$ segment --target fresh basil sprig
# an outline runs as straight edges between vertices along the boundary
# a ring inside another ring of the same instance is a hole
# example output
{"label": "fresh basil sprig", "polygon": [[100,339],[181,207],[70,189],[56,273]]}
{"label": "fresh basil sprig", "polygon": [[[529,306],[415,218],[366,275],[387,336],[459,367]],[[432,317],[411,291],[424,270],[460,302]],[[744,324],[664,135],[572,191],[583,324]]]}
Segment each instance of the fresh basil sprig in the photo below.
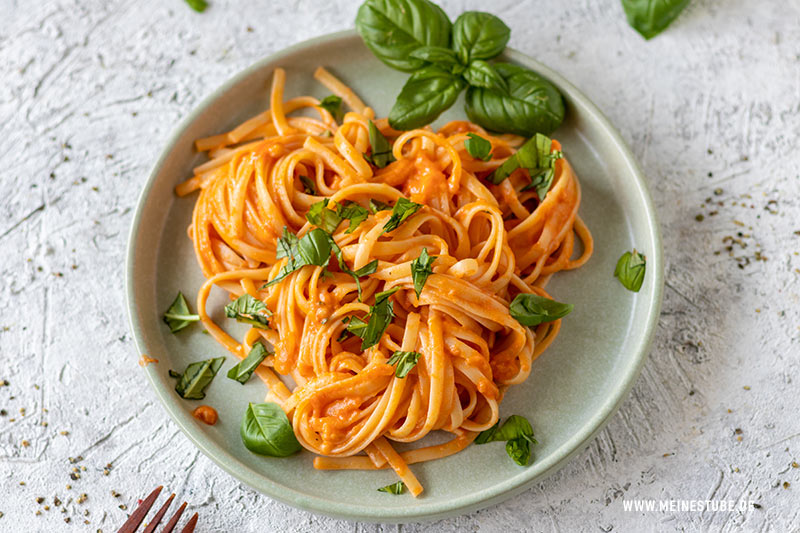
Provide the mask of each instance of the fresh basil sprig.
{"label": "fresh basil sprig", "polygon": [[175,333],[187,327],[192,323],[200,320],[200,315],[192,314],[189,308],[183,293],[179,292],[173,302],[165,313],[163,319],[165,323],[169,326],[171,332]]}
{"label": "fresh basil sprig", "polygon": [[225,359],[224,357],[220,357],[192,363],[190,363],[181,375],[171,370],[170,376],[178,379],[175,389],[180,397],[186,399],[201,399],[205,398],[205,389],[211,382],[221,367]]}
{"label": "fresh basil sprig", "polygon": [[411,262],[411,270],[414,287],[417,298],[419,298],[425,283],[429,275],[433,273],[432,268],[432,264],[437,258],[437,256],[429,256],[426,248],[423,249],[419,257]]}
{"label": "fresh basil sprig", "polygon": [[561,151],[551,152],[552,140],[544,135],[538,133],[524,144],[520,148],[489,176],[489,180],[493,183],[498,184],[504,180],[515,170],[519,168],[528,169],[531,181],[521,190],[535,189],[540,200],[543,201],[552,183],[555,172],[555,162],[564,156]]}
{"label": "fresh basil sprig", "polygon": [[270,353],[260,341],[256,341],[247,356],[228,371],[227,377],[244,384],[249,380],[253,373]]}
{"label": "fresh basil sprig", "polygon": [[295,436],[287,416],[281,407],[274,403],[267,403],[257,404],[250,403],[242,420],[240,428],[240,435],[246,448],[252,452],[262,455],[276,457],[286,457],[299,451],[301,447]]}
{"label": "fresh basil sprig", "polygon": [[509,307],[510,315],[522,325],[530,327],[562,318],[571,312],[574,308],[573,304],[565,304],[535,294],[523,293],[519,293],[512,301]]}
{"label": "fresh basil sprig", "polygon": [[489,161],[492,157],[491,151],[492,147],[491,142],[474,133],[471,132],[467,134],[468,138],[464,142],[464,146],[468,153],[474,158],[485,161]]}
{"label": "fresh basil sprig", "polygon": [[506,441],[506,453],[520,466],[526,466],[530,463],[531,452],[530,448],[531,444],[539,444],[534,437],[532,426],[524,417],[517,415],[511,415],[501,427],[500,420],[491,428],[480,433],[475,440],[475,444],[483,444],[495,441]]}
{"label": "fresh basil sprig", "polygon": [[633,292],[638,292],[641,288],[644,279],[646,268],[646,260],[645,256],[634,249],[633,252],[625,252],[618,261],[615,269],[614,276],[617,277],[624,287]]}
{"label": "fresh basil sprig", "polygon": [[626,14],[629,24],[646,39],[651,39],[668,27],[689,4],[691,0],[622,0],[622,5]]}
{"label": "fresh basil sprig", "polygon": [[405,486],[403,481],[399,481],[397,482],[380,488],[376,491],[388,493],[394,495],[398,495],[402,494],[405,490]]}
{"label": "fresh basil sprig", "polygon": [[392,206],[388,204],[378,200],[370,199],[369,203],[369,207],[370,211],[374,214],[380,211],[387,210],[391,210]]}
{"label": "fresh basil sprig", "polygon": [[395,376],[398,378],[405,378],[408,374],[416,365],[421,355],[420,353],[412,351],[395,351],[389,359],[388,358],[387,364],[392,365],[396,365]]}
{"label": "fresh basil sprig", "polygon": [[368,124],[369,139],[371,148],[371,154],[363,157],[378,168],[383,168],[390,163],[396,160],[392,152],[392,145],[380,131],[371,119]]}
{"label": "fresh basil sprig", "polygon": [[341,121],[342,115],[342,103],[343,101],[341,97],[334,95],[329,95],[321,100],[319,106],[320,107],[328,111],[334,118],[337,122]]}
{"label": "fresh basil sprig", "polygon": [[400,197],[392,209],[392,213],[389,219],[385,224],[381,233],[386,233],[394,230],[420,209],[423,206],[403,197]]}
{"label": "fresh basil sprig", "polygon": [[306,220],[329,233],[333,233],[341,222],[342,218],[335,209],[328,209],[329,199],[326,198],[311,205],[306,215]]}
{"label": "fresh basil sprig", "polygon": [[453,25],[438,6],[428,0],[365,0],[356,16],[356,27],[368,48],[382,61],[393,68],[412,73],[400,93],[389,115],[389,123],[394,129],[405,130],[421,127],[431,122],[452,105],[465,87],[469,86],[466,109],[470,119],[490,129],[530,136],[537,132],[550,133],[563,121],[564,110],[561,95],[552,84],[527,69],[500,64],[494,65],[487,62],[504,51],[510,37],[510,29],[497,17],[488,13],[469,11],[459,16]]}
{"label": "fresh basil sprig", "polygon": [[389,297],[397,291],[400,287],[395,288],[375,294],[375,304],[370,308],[369,319],[367,323],[355,316],[351,317],[347,329],[351,333],[361,338],[362,342],[361,350],[363,351],[377,344],[388,326],[394,317],[393,304]]}
{"label": "fresh basil sprig", "polygon": [[265,304],[260,300],[246,293],[224,307],[227,318],[233,318],[240,322],[249,324],[258,329],[270,329],[269,324],[269,318],[272,314]]}
{"label": "fresh basil sprig", "polygon": [[281,281],[293,272],[307,265],[326,266],[330,259],[333,240],[325,230],[318,228],[314,228],[299,239],[284,226],[283,236],[278,240],[276,258],[288,257],[289,261],[279,271],[277,276],[262,287],[266,288]]}

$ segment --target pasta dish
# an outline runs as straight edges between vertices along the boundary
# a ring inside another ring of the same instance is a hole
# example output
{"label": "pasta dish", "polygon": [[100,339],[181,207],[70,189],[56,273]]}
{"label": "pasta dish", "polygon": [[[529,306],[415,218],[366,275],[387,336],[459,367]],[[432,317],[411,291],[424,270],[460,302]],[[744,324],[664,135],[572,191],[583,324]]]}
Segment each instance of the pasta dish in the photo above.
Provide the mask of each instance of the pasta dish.
{"label": "pasta dish", "polygon": [[[468,121],[451,121],[436,131],[429,127],[396,132],[343,83],[321,67],[314,76],[349,108],[341,118],[312,96],[284,97],[285,71],[275,68],[268,109],[228,132],[197,140],[196,147],[210,158],[176,189],[178,196],[197,194],[188,234],[206,280],[195,301],[200,319],[215,340],[242,360],[262,341],[275,352],[266,352],[254,371],[268,388],[266,400],[281,406],[300,445],[316,455],[316,469],[393,469],[413,495],[423,490],[409,465],[458,453],[498,422],[502,397],[509,387],[525,382],[534,361],[556,338],[564,312],[544,320],[518,318],[532,311],[523,294],[551,302],[544,286],[555,272],[581,267],[592,253],[592,236],[578,215],[580,185],[558,142],[542,136],[530,141],[511,134],[492,134]],[[210,318],[206,303],[213,286],[251,307],[232,311],[252,326],[242,338],[234,338]],[[453,437],[445,444],[407,446],[440,429]],[[528,150],[543,150],[537,176],[523,160]],[[476,157],[474,143],[491,143],[486,157]]]}

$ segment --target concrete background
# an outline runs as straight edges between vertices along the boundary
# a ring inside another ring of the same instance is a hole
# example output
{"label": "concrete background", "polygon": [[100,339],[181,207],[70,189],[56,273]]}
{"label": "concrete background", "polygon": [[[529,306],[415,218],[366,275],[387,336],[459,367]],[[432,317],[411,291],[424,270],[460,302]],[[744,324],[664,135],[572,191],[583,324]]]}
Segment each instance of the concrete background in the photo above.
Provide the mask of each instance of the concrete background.
{"label": "concrete background", "polygon": [[[0,465],[0,531],[116,531],[129,509],[157,483],[162,483],[201,512],[202,531],[683,531],[800,531],[800,457],[800,397],[797,384],[800,350],[800,155],[800,6],[789,1],[696,0],[667,32],[647,43],[628,27],[618,0],[497,0],[490,8],[512,27],[511,45],[559,70],[600,106],[630,143],[648,177],[664,228],[667,287],[654,350],[630,397],[600,436],[563,470],[516,498],[486,510],[429,525],[381,526],[343,522],[295,510],[245,488],[198,452],[176,428],[145,384],[127,328],[123,294],[123,259],[132,210],[149,168],[173,126],[220,83],[259,58],[304,39],[352,27],[358,2],[345,0],[266,2],[213,1],[207,13],[195,14],[181,0],[0,0],[0,383]],[[744,512],[625,512],[622,501],[640,498],[752,500]],[[489,9],[484,1],[442,1],[452,18],[466,9]]]}

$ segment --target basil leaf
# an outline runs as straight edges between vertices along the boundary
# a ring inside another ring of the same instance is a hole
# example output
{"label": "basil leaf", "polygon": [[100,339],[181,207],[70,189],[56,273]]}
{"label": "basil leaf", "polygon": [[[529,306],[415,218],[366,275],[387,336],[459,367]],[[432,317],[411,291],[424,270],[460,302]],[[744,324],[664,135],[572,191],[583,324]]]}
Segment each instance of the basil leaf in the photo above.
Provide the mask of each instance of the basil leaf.
{"label": "basil leaf", "polygon": [[306,265],[325,266],[330,260],[333,241],[329,234],[324,229],[314,228],[299,240],[284,227],[284,235],[278,242],[277,258],[289,257],[289,261],[280,270],[277,276],[261,287],[266,288],[281,281],[291,273]]}
{"label": "basil leaf", "polygon": [[238,322],[247,323],[259,329],[270,329],[269,324],[269,318],[272,314],[264,303],[251,295],[246,293],[241,296],[231,303],[225,306],[225,313],[228,318],[235,318]]}
{"label": "basil leaf", "polygon": [[492,157],[491,153],[492,146],[491,142],[474,133],[471,132],[467,134],[468,138],[464,142],[465,149],[473,158],[480,159],[484,161],[489,161]]}
{"label": "basil leaf", "polygon": [[311,195],[317,195],[317,191],[315,183],[307,176],[303,175],[299,178],[304,188],[304,193]]}
{"label": "basil leaf", "polygon": [[337,209],[337,214],[341,219],[350,221],[349,228],[344,232],[347,234],[351,233],[364,221],[369,217],[369,210],[355,202],[347,201],[343,204],[340,204]]}
{"label": "basil leaf", "polygon": [[361,301],[362,289],[359,278],[375,272],[378,264],[378,259],[372,261],[357,271],[354,271],[349,268],[344,260],[342,250],[335,242],[331,236],[328,236],[330,246],[337,258],[340,270],[352,276],[356,282],[358,294],[358,300]]}
{"label": "basil leaf", "polygon": [[171,369],[168,372],[169,377],[173,378],[174,379],[178,379],[183,375]]}
{"label": "basil leaf", "polygon": [[437,5],[427,0],[366,0],[360,7],[356,15],[355,25],[365,44],[382,62],[395,69],[408,72],[421,68],[426,63],[422,59],[411,57],[411,53],[418,48],[424,46],[448,47],[450,43],[451,23],[445,12]]}
{"label": "basil leaf", "polygon": [[384,210],[388,210],[392,209],[392,206],[378,200],[370,199],[369,204],[369,209],[373,214]]}
{"label": "basil leaf", "polygon": [[[211,382],[224,362],[225,357],[220,357],[192,363],[190,363],[178,379],[175,389],[179,396],[185,399],[201,399],[205,398],[205,394],[204,390]],[[170,375],[174,377],[172,373]]]}
{"label": "basil leaf", "polygon": [[498,55],[505,49],[510,37],[510,29],[497,17],[491,14],[482,12],[468,11],[460,15],[456,20],[453,26],[453,47],[457,52],[460,59],[464,64],[476,59],[490,59]]}
{"label": "basil leaf", "polygon": [[471,87],[481,87],[501,92],[507,94],[508,92],[508,83],[490,64],[483,60],[473,60],[462,74]]}
{"label": "basil leaf", "polygon": [[243,418],[240,428],[240,435],[246,448],[252,452],[262,455],[277,457],[286,457],[299,451],[301,447],[295,436],[287,416],[281,407],[274,403],[266,403],[256,404],[250,403]]}
{"label": "basil leaf", "polygon": [[362,339],[362,343],[361,350],[363,351],[377,344],[388,326],[394,317],[393,308],[393,304],[388,298],[400,288],[396,287],[390,290],[377,293],[375,297],[375,303],[371,308],[369,320],[365,328],[361,331],[359,335]]}
{"label": "basil leaf", "polygon": [[422,127],[432,122],[443,112],[453,104],[466,85],[465,81],[460,77],[440,67],[431,65],[414,72],[406,82],[401,91],[389,114],[388,120],[392,128],[399,130],[409,130]]}
{"label": "basil leaf", "polygon": [[276,259],[280,259],[286,257],[293,257],[297,252],[298,239],[295,234],[291,233],[285,225],[283,231],[283,236],[278,240],[276,254]]}
{"label": "basil leaf", "polygon": [[247,356],[228,371],[227,377],[243,384],[249,380],[253,373],[270,353],[260,341],[256,341]]}
{"label": "basil leaf", "polygon": [[350,333],[363,339],[367,326],[367,322],[355,316],[351,316],[347,327],[345,331]]}
{"label": "basil leaf", "polygon": [[651,39],[668,27],[689,4],[691,0],[621,0],[629,24],[646,39]]}
{"label": "basil leaf", "polygon": [[379,168],[383,168],[390,163],[396,160],[392,153],[392,145],[370,119],[368,127],[369,129],[369,138],[371,149],[371,154],[364,157],[374,165]]}
{"label": "basil leaf", "polygon": [[554,85],[534,72],[522,67],[505,63],[497,63],[493,66],[508,85],[508,93],[479,87],[471,87],[467,90],[465,109],[470,120],[490,130],[508,132],[526,136],[531,136],[538,132],[548,134],[557,128],[563,120],[565,111],[562,97]]}
{"label": "basil leaf", "polygon": [[392,209],[392,213],[389,219],[385,224],[381,233],[386,233],[394,230],[420,209],[423,205],[410,201],[404,197],[400,197]]}
{"label": "basil leaf", "polygon": [[197,12],[202,13],[208,7],[208,3],[204,0],[185,0],[189,7]]}
{"label": "basil leaf", "polygon": [[450,69],[460,64],[455,52],[452,49],[438,46],[423,46],[413,51],[410,55],[410,57],[417,58],[441,67],[446,69]]}
{"label": "basil leaf", "polygon": [[398,378],[405,378],[417,363],[421,355],[420,353],[411,351],[395,351],[389,359],[388,358],[387,364],[392,365],[396,365],[395,376]]}
{"label": "basil leaf", "polygon": [[555,173],[555,162],[564,156],[561,151],[551,152],[552,141],[544,135],[538,133],[530,139],[512,156],[507,159],[488,179],[493,183],[498,184],[508,177],[516,168],[526,168],[529,172],[531,180],[522,190],[527,190],[534,187],[541,202],[543,201],[552,183]]}
{"label": "basil leaf", "polygon": [[192,323],[200,320],[199,316],[190,312],[187,301],[182,293],[180,291],[166,312],[163,317],[164,322],[169,326],[171,332],[175,333],[187,327]]}
{"label": "basil leaf", "polygon": [[397,482],[378,489],[376,491],[389,493],[395,495],[399,495],[403,493],[405,489],[404,481],[399,481]]}
{"label": "basil leaf", "polygon": [[319,106],[328,111],[334,118],[338,122],[340,122],[343,114],[342,111],[342,103],[343,101],[341,97],[334,95],[329,95],[321,100]]}
{"label": "basil leaf", "polygon": [[360,278],[373,273],[376,272],[378,265],[378,258],[366,264],[364,267],[353,272],[354,275]]}
{"label": "basil leaf", "polygon": [[521,325],[532,327],[542,323],[554,321],[567,315],[573,310],[574,306],[571,304],[560,303],[548,298],[543,297],[535,294],[521,293],[516,296],[512,301],[509,307],[510,315],[518,321]]}
{"label": "basil leaf", "polygon": [[506,452],[519,466],[527,466],[530,461],[531,454],[530,445],[538,443],[534,437],[533,429],[528,421],[524,417],[517,415],[512,415],[500,427],[500,420],[491,428],[480,433],[475,440],[475,444],[483,444],[495,441],[506,441]]}
{"label": "basil leaf", "polygon": [[339,215],[338,210],[327,209],[330,200],[326,198],[311,205],[310,209],[306,214],[306,219],[311,223],[329,233],[333,233],[341,222],[343,218]]}
{"label": "basil leaf", "polygon": [[614,276],[617,277],[624,287],[633,292],[638,292],[643,284],[646,268],[646,260],[645,256],[634,249],[633,252],[625,252],[618,261],[615,269]]}
{"label": "basil leaf", "polygon": [[419,257],[411,262],[411,271],[416,295],[418,299],[429,275],[433,273],[431,266],[438,256],[429,256],[426,248],[423,249]]}

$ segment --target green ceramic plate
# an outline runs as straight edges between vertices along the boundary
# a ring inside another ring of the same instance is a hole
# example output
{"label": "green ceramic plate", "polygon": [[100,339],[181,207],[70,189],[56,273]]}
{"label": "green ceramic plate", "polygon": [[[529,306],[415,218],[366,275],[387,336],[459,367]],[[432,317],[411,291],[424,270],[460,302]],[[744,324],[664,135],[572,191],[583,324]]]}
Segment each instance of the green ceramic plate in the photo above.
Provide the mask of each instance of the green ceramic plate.
{"label": "green ceramic plate", "polygon": [[[176,395],[168,369],[182,370],[191,361],[227,353],[196,325],[173,336],[160,319],[178,290],[192,298],[203,281],[186,230],[195,198],[176,199],[172,190],[205,158],[193,150],[194,139],[223,131],[266,108],[272,69],[279,66],[287,69],[287,97],[309,94],[324,98],[329,92],[311,77],[318,64],[326,66],[347,83],[381,116],[386,116],[407,75],[390,69],[373,57],[353,30],[303,42],[256,63],[220,87],[183,121],[167,143],[143,189],[130,233],[127,266],[127,298],[131,326],[139,351],[160,360],[144,371],[167,411],[193,442],[227,472],[270,497],[310,511],[355,520],[401,522],[440,518],[487,506],[515,495],[557,469],[586,446],[618,408],[634,382],[645,359],[659,314],[663,282],[659,228],[645,182],[631,153],[609,122],[586,97],[556,72],[520,53],[509,49],[504,58],[539,72],[558,86],[567,101],[567,119],[554,136],[560,140],[582,183],[581,214],[593,233],[597,249],[588,264],[581,269],[556,275],[547,289],[559,300],[574,303],[575,311],[565,319],[558,339],[535,364],[530,379],[507,394],[500,415],[522,414],[532,422],[538,442],[532,466],[520,468],[508,458],[501,443],[473,446],[454,456],[412,467],[426,489],[420,498],[382,494],[375,490],[395,480],[393,472],[317,471],[312,468],[312,455],[305,451],[286,460],[256,456],[245,449],[239,437],[239,423],[248,402],[262,402],[266,390],[257,378],[243,386],[223,376],[234,360],[232,355],[208,390],[205,402],[217,408],[221,420],[212,428],[192,419],[191,412],[200,402],[183,400]],[[637,295],[624,289],[613,276],[615,262],[624,251],[635,247],[647,255],[647,274],[641,291]],[[461,100],[437,122],[465,117]],[[219,292],[209,302],[219,318],[225,299]]]}

